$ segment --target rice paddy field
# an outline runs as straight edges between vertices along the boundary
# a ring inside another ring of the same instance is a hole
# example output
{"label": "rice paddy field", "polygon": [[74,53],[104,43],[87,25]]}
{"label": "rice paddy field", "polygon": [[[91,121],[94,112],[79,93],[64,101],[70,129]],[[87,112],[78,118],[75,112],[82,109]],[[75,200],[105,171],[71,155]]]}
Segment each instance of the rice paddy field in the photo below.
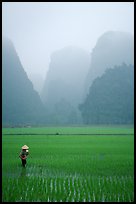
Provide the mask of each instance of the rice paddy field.
{"label": "rice paddy field", "polygon": [[[111,127],[56,127],[34,128],[2,128],[2,200],[4,202],[36,202],[40,201],[47,202],[134,202],[134,127],[116,126]],[[24,144],[28,145],[30,154],[27,159],[26,169],[22,167],[19,155],[21,148]]]}

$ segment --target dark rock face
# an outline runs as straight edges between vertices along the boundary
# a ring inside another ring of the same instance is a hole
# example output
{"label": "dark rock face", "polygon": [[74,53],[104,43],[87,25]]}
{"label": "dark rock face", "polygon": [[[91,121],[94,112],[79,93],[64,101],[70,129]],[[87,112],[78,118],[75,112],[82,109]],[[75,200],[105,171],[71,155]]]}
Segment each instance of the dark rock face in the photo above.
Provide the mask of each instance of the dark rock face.
{"label": "dark rock face", "polygon": [[92,85],[89,90],[89,93],[86,98],[84,102],[79,107],[80,110],[82,114],[84,124],[133,124],[134,122],[134,67],[135,66],[131,65],[122,64],[121,66],[117,66],[111,69],[107,69],[104,74],[100,77],[98,77],[93,81]]}

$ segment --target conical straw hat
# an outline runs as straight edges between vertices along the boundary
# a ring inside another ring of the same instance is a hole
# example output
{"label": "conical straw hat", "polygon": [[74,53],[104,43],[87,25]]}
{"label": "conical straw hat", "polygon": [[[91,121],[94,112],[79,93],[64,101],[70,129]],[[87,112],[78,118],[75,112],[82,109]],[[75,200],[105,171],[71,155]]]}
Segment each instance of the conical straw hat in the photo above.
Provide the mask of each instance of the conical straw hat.
{"label": "conical straw hat", "polygon": [[21,149],[28,149],[30,148],[26,145],[25,145],[21,147],[23,148]]}

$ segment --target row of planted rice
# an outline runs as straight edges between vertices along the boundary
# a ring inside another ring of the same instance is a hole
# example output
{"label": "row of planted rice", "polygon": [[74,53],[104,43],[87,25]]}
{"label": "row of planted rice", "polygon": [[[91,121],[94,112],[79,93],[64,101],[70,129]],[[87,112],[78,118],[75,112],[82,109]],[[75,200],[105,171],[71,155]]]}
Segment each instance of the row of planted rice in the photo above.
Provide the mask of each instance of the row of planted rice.
{"label": "row of planted rice", "polygon": [[[128,202],[134,201],[134,150],[133,146],[134,138],[132,135],[122,136],[79,136],[62,135],[52,136],[48,135],[36,136],[3,135],[2,142],[3,144],[2,149],[3,155],[2,166],[3,170],[2,179],[2,200],[7,201],[20,202],[18,201],[31,202],[35,201],[54,202],[92,202],[103,201],[119,202],[123,201]],[[18,152],[17,147],[21,147],[25,142],[30,148],[30,156],[28,159],[26,168],[22,168],[20,160],[18,157]]]}
{"label": "row of planted rice", "polygon": [[4,201],[10,201],[8,200],[17,201],[36,201],[65,202],[80,202],[111,201],[117,201],[121,202],[125,201],[129,202],[133,201],[134,197],[133,192],[130,192],[130,186],[132,189],[132,182],[134,178],[130,177],[101,177],[83,177],[85,178],[72,176],[70,177],[60,178],[56,177],[52,178],[41,178],[43,177],[37,178],[32,177],[28,178],[8,179],[5,184],[3,191]]}

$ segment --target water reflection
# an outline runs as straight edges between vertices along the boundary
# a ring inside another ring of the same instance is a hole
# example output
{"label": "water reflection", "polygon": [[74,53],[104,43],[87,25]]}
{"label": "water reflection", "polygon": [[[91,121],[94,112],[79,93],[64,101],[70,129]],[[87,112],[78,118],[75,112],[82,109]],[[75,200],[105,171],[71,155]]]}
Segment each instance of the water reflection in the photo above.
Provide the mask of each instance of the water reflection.
{"label": "water reflection", "polygon": [[26,172],[26,168],[22,168],[21,170],[20,177],[26,177],[27,176]]}

